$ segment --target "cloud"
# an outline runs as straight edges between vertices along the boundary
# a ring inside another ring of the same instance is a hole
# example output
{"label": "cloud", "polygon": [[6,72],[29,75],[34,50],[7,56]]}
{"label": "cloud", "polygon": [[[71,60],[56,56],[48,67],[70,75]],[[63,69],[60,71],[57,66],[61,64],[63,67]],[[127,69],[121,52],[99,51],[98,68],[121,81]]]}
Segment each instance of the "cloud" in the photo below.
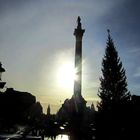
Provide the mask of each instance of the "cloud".
{"label": "cloud", "polygon": [[140,48],[136,47],[132,48],[128,51],[131,53],[135,53],[133,54],[140,53]]}
{"label": "cloud", "polygon": [[133,76],[136,77],[140,77],[140,67],[138,67],[135,72]]}
{"label": "cloud", "polygon": [[130,87],[130,91],[133,96],[133,94],[136,95],[140,95],[140,83],[139,85],[140,82],[136,83],[132,83]]}

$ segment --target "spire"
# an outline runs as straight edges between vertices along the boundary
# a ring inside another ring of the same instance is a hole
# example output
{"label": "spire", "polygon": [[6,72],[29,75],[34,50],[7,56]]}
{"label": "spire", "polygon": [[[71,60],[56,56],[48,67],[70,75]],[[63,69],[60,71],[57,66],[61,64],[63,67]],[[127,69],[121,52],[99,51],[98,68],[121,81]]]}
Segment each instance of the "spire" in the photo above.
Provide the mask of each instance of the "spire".
{"label": "spire", "polygon": [[93,102],[92,102],[91,106],[91,110],[94,111],[95,111],[95,108]]}
{"label": "spire", "polygon": [[49,116],[51,113],[50,105],[49,103],[47,110],[47,115]]}

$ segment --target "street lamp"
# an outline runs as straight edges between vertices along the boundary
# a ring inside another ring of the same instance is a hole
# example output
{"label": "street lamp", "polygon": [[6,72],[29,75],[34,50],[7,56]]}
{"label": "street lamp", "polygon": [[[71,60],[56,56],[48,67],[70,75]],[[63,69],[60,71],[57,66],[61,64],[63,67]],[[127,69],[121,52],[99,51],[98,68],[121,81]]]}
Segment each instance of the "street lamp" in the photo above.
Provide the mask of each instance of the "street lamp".
{"label": "street lamp", "polygon": [[2,89],[6,83],[7,82],[2,82],[2,73],[6,71],[5,70],[2,66],[1,61],[0,64],[0,88]]}

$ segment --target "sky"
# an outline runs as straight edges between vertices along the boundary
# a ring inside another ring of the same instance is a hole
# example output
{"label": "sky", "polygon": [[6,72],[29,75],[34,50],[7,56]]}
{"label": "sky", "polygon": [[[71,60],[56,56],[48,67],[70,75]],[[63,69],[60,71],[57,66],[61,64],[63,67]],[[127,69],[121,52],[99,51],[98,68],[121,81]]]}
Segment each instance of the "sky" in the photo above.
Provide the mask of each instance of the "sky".
{"label": "sky", "polygon": [[[105,50],[107,39],[107,29],[111,29],[111,35],[124,67],[126,71],[127,80],[128,84],[128,88],[132,94],[140,95],[140,65],[139,61],[140,55],[140,0],[69,0],[0,0],[0,59],[6,71],[3,75],[3,81],[7,82],[6,87],[15,89],[16,90],[29,92],[36,96],[37,100],[41,103],[44,108],[44,112],[46,112],[47,106],[50,103],[53,113],[57,111],[66,98],[71,98],[73,91],[73,83],[65,81],[72,77],[71,72],[74,66],[74,57],[75,37],[72,35],[77,25],[76,20],[79,15],[81,18],[82,26],[85,30],[83,38],[83,70],[82,93],[83,97],[87,100],[87,104],[95,103],[99,99],[97,95],[100,84],[99,78],[101,75],[101,65]],[[64,70],[68,70],[66,74]]]}

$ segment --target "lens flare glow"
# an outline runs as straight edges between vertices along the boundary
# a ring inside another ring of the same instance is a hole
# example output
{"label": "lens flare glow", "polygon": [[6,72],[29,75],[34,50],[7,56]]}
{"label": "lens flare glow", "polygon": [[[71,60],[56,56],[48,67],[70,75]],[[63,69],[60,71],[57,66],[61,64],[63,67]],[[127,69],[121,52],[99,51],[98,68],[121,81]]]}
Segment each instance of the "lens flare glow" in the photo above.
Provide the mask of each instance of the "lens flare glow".
{"label": "lens flare glow", "polygon": [[57,76],[57,80],[60,87],[64,88],[70,90],[68,89],[73,89],[74,81],[76,78],[76,71],[75,71],[73,63],[67,62],[66,62],[61,65],[60,66],[58,70]]}

